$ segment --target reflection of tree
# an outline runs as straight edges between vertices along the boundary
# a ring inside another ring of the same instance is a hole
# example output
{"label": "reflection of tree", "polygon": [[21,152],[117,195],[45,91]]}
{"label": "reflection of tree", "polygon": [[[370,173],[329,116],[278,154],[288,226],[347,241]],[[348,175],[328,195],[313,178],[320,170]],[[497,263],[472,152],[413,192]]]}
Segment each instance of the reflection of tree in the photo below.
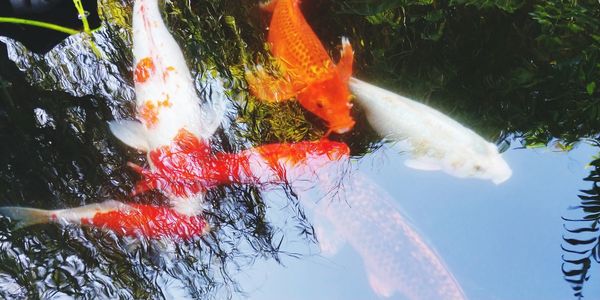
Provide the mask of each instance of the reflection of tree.
{"label": "reflection of tree", "polygon": [[583,180],[594,183],[590,189],[580,191],[583,193],[579,197],[581,201],[580,205],[575,207],[579,213],[579,219],[569,219],[565,218],[567,235],[563,238],[565,242],[563,249],[565,253],[563,257],[563,273],[566,279],[572,286],[575,292],[575,297],[583,298],[583,287],[585,282],[590,278],[588,273],[591,267],[592,260],[600,264],[600,233],[599,229],[600,221],[600,157],[589,164],[593,167],[589,176]]}

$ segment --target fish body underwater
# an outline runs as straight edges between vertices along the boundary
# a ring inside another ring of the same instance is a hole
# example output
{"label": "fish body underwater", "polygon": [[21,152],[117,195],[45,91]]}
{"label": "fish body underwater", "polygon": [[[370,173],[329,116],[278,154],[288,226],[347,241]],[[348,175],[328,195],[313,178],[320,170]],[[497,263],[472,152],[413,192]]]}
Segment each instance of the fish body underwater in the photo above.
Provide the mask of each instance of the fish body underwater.
{"label": "fish body underwater", "polygon": [[335,162],[348,161],[350,150],[345,143],[330,141],[325,139],[317,141],[306,141],[294,143],[268,144],[252,148],[235,153],[212,153],[206,145],[189,136],[179,138],[174,146],[161,152],[155,152],[151,155],[162,156],[161,164],[168,165],[176,164],[181,161],[185,161],[185,166],[176,170],[169,170],[165,173],[165,168],[146,169],[136,165],[131,165],[144,178],[136,185],[136,193],[141,193],[154,188],[175,195],[195,194],[220,185],[235,184],[244,184],[265,187],[272,185],[296,185],[299,181],[317,183],[317,175],[323,169]]}
{"label": "fish body underwater", "polygon": [[421,103],[409,99],[355,78],[350,78],[350,88],[356,98],[356,102],[365,110],[368,121],[378,134],[386,139],[403,145],[407,145],[412,157],[405,162],[408,167],[424,170],[442,170],[449,174],[460,178],[471,177],[490,180],[497,185],[511,178],[512,172],[509,166],[499,153],[496,146],[454,120],[438,111]]}
{"label": "fish body underwater", "polygon": [[451,300],[464,300],[466,297],[460,285],[442,259],[404,216],[396,200],[376,183],[360,172],[354,172],[344,180],[344,190],[340,192],[345,196],[341,199],[328,199],[309,206],[315,217],[315,230],[323,254],[330,256],[338,252],[346,241],[359,255],[362,259],[369,284],[374,292],[381,297],[390,297],[397,293],[401,294],[403,299],[417,300],[424,299]]}
{"label": "fish body underwater", "polygon": [[[215,80],[208,82],[211,97],[202,102],[197,93],[182,52],[163,22],[157,0],[135,0],[133,12],[133,36],[134,76],[137,116],[140,122],[134,121],[113,121],[109,123],[111,130],[116,137],[126,144],[147,153],[149,168],[166,173],[186,165],[184,160],[171,165],[161,164],[161,155],[155,155],[178,144],[178,138],[184,136],[195,139],[199,143],[206,143],[205,139],[209,138],[219,126],[225,112],[224,94],[220,83]],[[124,235],[141,235],[152,238],[158,238],[164,236],[186,238],[206,233],[210,227],[201,215],[202,193],[184,193],[174,194],[165,192],[170,201],[170,206],[162,206],[135,204],[127,204],[112,200],[74,208],[58,210],[43,210],[20,207],[8,207],[0,208],[0,213],[18,222],[18,228],[40,223],[55,222],[68,222],[108,228]]]}
{"label": "fish body underwater", "polygon": [[251,92],[259,99],[274,102],[283,101],[295,97],[303,107],[327,122],[331,132],[342,133],[351,130],[355,123],[350,114],[351,105],[350,100],[351,96],[348,89],[348,81],[352,73],[353,51],[348,40],[343,37],[342,44],[341,57],[339,63],[335,65],[320,41],[305,19],[300,9],[300,0],[272,0],[261,5],[262,9],[272,12],[272,16],[268,34],[268,42],[270,46],[270,50],[280,68],[282,77],[276,78],[268,74],[260,67],[255,73],[247,72],[246,76]]}

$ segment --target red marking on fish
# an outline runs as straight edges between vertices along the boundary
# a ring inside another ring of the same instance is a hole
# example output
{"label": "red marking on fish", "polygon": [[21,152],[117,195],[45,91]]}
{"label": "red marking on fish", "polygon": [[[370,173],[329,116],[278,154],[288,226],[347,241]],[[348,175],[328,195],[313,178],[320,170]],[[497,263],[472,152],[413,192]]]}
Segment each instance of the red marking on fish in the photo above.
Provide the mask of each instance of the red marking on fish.
{"label": "red marking on fish", "polygon": [[127,236],[145,236],[151,238],[155,238],[163,236],[170,237],[178,237],[184,239],[188,239],[194,236],[200,236],[209,229],[206,220],[201,216],[190,216],[181,214],[168,207],[162,207],[138,204],[129,204],[127,209],[96,213],[91,219],[85,218],[81,220],[82,224],[92,225],[101,227],[105,227]]}
{"label": "red marking on fish", "polygon": [[155,70],[155,66],[153,60],[149,57],[145,57],[138,62],[135,68],[134,75],[134,79],[136,83],[142,83],[146,82],[151,75],[154,74]]}
{"label": "red marking on fish", "polygon": [[[212,153],[210,147],[207,143],[200,140],[186,130],[182,129],[172,145],[153,150],[148,154],[153,166],[153,170],[149,170],[134,164],[129,165],[142,176],[135,189],[134,193],[140,193],[154,189],[158,189],[166,193],[180,197],[190,196],[216,186],[235,183],[260,185],[269,184],[285,183],[287,179],[288,168],[310,164],[317,160],[336,161],[349,156],[349,148],[345,143],[335,142],[327,140],[286,144],[270,144],[257,147],[237,153]],[[264,165],[265,170],[252,170],[252,162]]]}

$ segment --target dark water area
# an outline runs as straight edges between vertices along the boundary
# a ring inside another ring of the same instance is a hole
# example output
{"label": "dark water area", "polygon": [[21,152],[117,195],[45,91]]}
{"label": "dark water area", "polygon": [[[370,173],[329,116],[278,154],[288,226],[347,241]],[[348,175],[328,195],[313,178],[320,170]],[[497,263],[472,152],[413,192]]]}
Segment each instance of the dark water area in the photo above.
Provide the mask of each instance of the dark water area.
{"label": "dark water area", "polygon": [[[594,1],[584,2],[585,13],[565,4],[553,8],[572,14],[581,28],[567,32],[562,26],[563,18],[554,23],[555,28],[539,20],[550,9],[539,5],[475,5],[414,1],[303,1],[302,12],[336,62],[339,57],[340,36],[349,36],[355,50],[354,75],[422,101],[450,116],[502,148],[547,148],[569,151],[576,145],[597,153],[600,104],[596,84],[600,85],[600,40],[593,29],[600,29],[600,7]],[[158,190],[130,196],[138,177],[127,165],[128,162],[146,166],[146,155],[126,146],[111,134],[107,121],[135,118],[131,52],[131,0],[83,1],[94,31],[91,38],[84,33],[74,36],[22,25],[0,23],[0,205],[61,209],[112,200],[165,206],[169,202]],[[185,241],[125,237],[106,229],[74,224],[37,224],[23,229],[14,229],[14,222],[0,216],[0,299],[224,299],[224,298],[252,298],[252,292],[237,281],[253,265],[267,262],[273,270],[285,269],[279,262],[303,262],[305,253],[285,243],[290,239],[314,250],[325,241],[316,235],[311,208],[302,204],[297,191],[285,185],[272,188],[280,192],[276,205],[269,200],[268,192],[254,185],[225,185],[206,192],[206,218],[214,229],[204,236]],[[207,72],[217,73],[224,81],[229,101],[227,119],[210,142],[215,151],[236,152],[267,143],[319,140],[327,130],[325,123],[306,111],[296,102],[268,104],[253,99],[243,76],[246,65],[261,64],[272,69],[265,45],[268,16],[253,1],[173,1],[164,5],[163,19],[181,46],[199,91]],[[572,197],[559,199],[567,217],[584,222],[557,219],[552,221],[568,229],[555,228],[553,248],[563,247],[566,259],[557,254],[553,262],[557,266],[552,278],[568,279],[559,287],[561,295],[572,295],[575,300],[583,290],[584,299],[596,299],[581,286],[592,285],[600,279],[596,271],[600,248],[598,232],[598,160],[592,162],[587,181],[577,173],[580,186],[566,192]],[[368,123],[364,110],[356,104],[352,113],[357,125],[349,133],[329,136],[334,140],[349,144],[353,163],[362,167],[373,162],[371,157],[362,166],[360,160],[384,152],[379,150],[385,144]],[[46,21],[81,30],[81,24],[71,1],[63,1],[42,14],[26,14],[19,17]],[[374,227],[356,227],[378,248],[361,248],[349,241],[358,253],[384,253],[392,266],[406,257],[385,249],[376,233],[386,231],[374,216]],[[464,187],[464,197],[482,197],[489,191],[471,182]],[[373,202],[376,207],[363,206],[384,215],[403,203]],[[463,287],[467,296],[478,289],[476,280],[459,271],[456,280],[467,278]],[[450,177],[446,174],[421,180],[436,191],[436,181],[442,189],[448,183],[437,178]],[[544,202],[535,198],[535,191],[526,195],[510,195],[510,190],[499,190],[510,198]],[[527,299],[516,291],[511,298],[490,294],[488,299]],[[6,3],[0,4],[0,16],[14,16]],[[360,297],[385,298],[382,292],[357,293]],[[421,297],[395,294],[392,299],[428,299]],[[402,192],[392,190],[394,183],[386,182],[392,199]],[[448,254],[472,250],[463,246],[447,250]],[[532,178],[521,185],[539,188]],[[427,273],[408,275],[419,282]],[[397,175],[373,179],[381,184]],[[452,270],[462,263],[445,260]],[[547,35],[559,35],[564,45]],[[308,291],[302,298],[318,299]],[[535,211],[538,204],[531,204],[527,209]],[[413,235],[407,228],[402,238]],[[428,239],[415,238],[411,244]],[[363,272],[357,267],[348,273]]]}

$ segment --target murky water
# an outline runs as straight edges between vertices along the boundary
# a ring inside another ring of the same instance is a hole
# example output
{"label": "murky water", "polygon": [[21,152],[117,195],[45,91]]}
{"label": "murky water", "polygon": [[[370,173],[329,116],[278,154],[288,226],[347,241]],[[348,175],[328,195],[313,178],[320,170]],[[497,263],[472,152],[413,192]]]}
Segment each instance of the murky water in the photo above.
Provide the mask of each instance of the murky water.
{"label": "murky water", "polygon": [[[583,143],[569,154],[521,148],[515,124],[501,107],[475,103],[445,104],[443,110],[491,140],[499,138],[513,144],[503,155],[513,170],[512,179],[498,186],[483,180],[454,178],[445,173],[410,169],[401,162],[409,156],[380,141],[359,107],[354,107],[355,128],[349,133],[330,137],[350,145],[351,161],[346,168],[321,169],[317,186],[286,184],[264,187],[238,184],[219,187],[206,192],[206,216],[213,230],[209,234],[186,241],[122,237],[109,230],[71,224],[41,224],[16,231],[8,219],[0,218],[0,296],[9,299],[121,298],[128,299],[193,298],[314,299],[566,299],[574,294],[561,269],[567,244],[563,216],[581,217],[567,207],[578,205],[578,190],[592,187],[582,180],[591,170],[585,168],[598,149]],[[73,35],[46,54],[35,54],[19,43],[4,37],[0,67],[0,206],[24,206],[48,209],[69,208],[113,199],[124,202],[163,205],[168,201],[157,191],[130,196],[138,175],[127,167],[127,162],[146,165],[146,156],[120,143],[109,131],[107,121],[134,118],[134,97],[132,73],[130,1],[100,0],[99,11],[104,24],[90,36]],[[269,63],[264,45],[267,17],[252,4],[216,0],[166,4],[165,20],[185,54],[198,90],[203,90],[206,71],[224,79],[228,98],[227,119],[211,140],[216,151],[236,152],[266,143],[317,140],[328,130],[323,122],[306,112],[297,103],[267,104],[249,96],[243,74],[246,64]],[[304,6],[307,18],[332,54],[342,33],[356,39],[355,76],[375,82],[394,82],[384,73],[377,73],[382,53],[370,52],[367,38],[374,29],[347,12],[330,20],[321,14],[346,6],[336,2],[311,1]],[[600,297],[598,268],[593,259],[585,292],[589,299]],[[411,94],[424,95],[428,93],[410,85]]]}

